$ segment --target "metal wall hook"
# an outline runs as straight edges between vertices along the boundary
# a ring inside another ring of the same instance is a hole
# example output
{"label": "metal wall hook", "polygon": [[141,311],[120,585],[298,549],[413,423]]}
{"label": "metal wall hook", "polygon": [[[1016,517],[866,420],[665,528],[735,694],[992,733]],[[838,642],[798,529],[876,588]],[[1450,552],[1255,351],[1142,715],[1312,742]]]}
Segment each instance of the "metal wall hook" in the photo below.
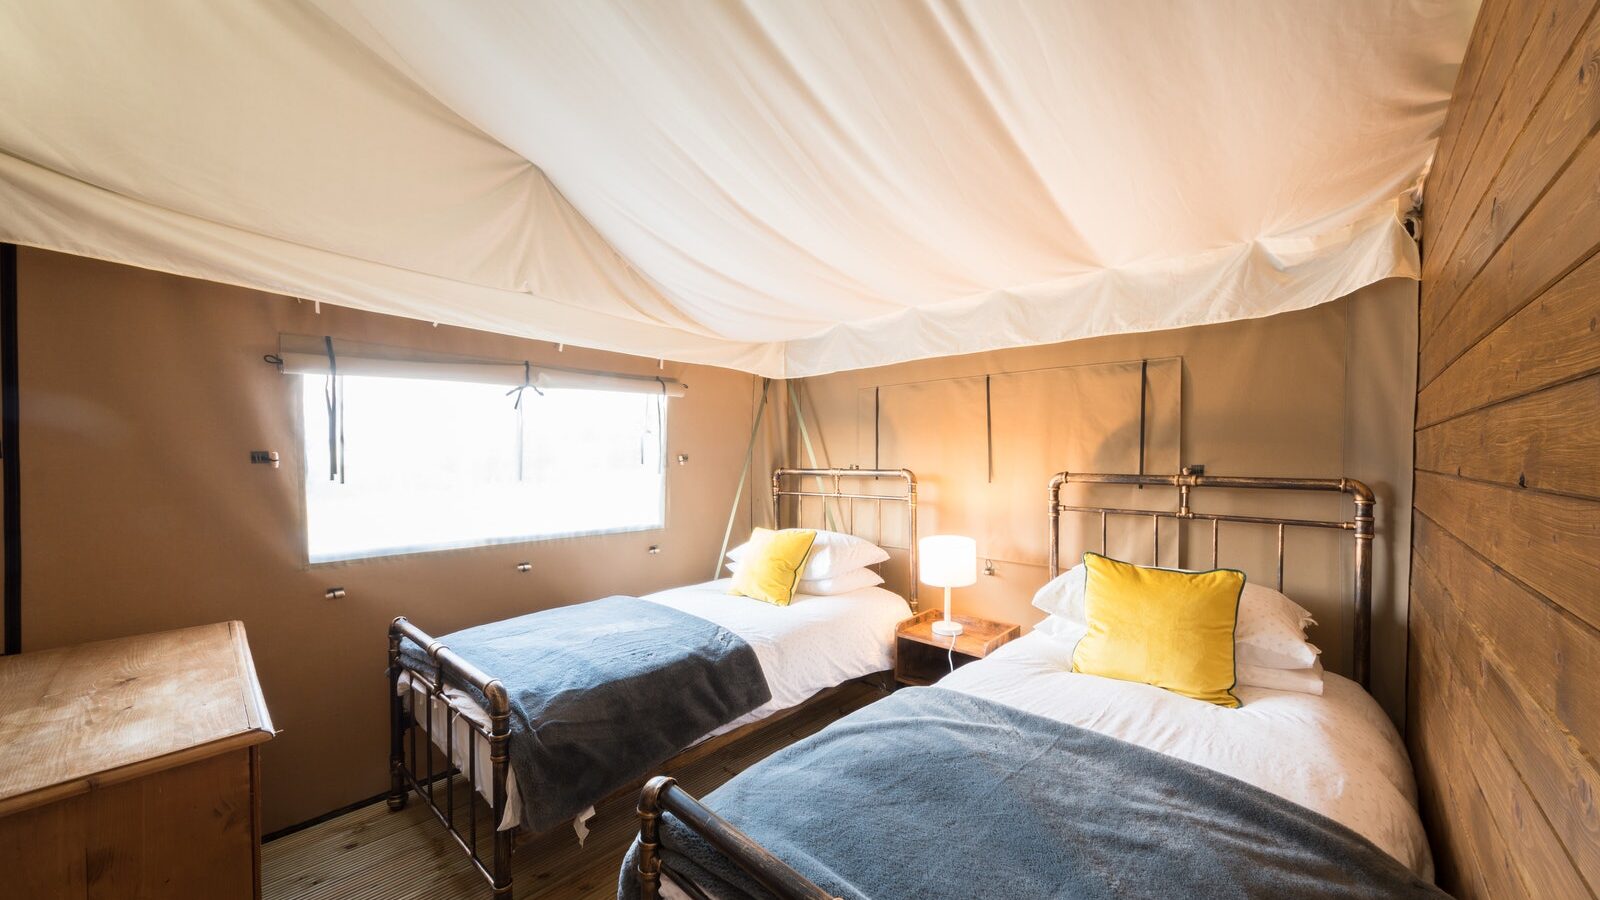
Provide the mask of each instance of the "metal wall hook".
{"label": "metal wall hook", "polygon": [[993,576],[997,575],[995,566],[992,560],[986,558],[983,570],[983,574],[987,576]]}
{"label": "metal wall hook", "polygon": [[333,587],[325,590],[325,599],[342,599],[346,597],[346,590],[342,587]]}
{"label": "metal wall hook", "polygon": [[660,545],[650,545],[647,551],[650,555],[659,555],[661,551]]}
{"label": "metal wall hook", "polygon": [[521,573],[527,573],[531,571],[532,567],[531,562],[522,562],[515,565],[516,570]]}

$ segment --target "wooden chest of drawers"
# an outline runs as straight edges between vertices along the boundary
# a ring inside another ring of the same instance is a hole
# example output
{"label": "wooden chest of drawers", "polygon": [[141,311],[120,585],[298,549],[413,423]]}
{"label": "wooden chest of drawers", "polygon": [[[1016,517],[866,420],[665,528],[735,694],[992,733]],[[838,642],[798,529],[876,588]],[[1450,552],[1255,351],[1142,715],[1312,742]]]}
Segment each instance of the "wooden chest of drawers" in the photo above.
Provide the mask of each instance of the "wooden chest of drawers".
{"label": "wooden chest of drawers", "polygon": [[142,898],[250,898],[259,896],[258,746],[273,735],[241,623],[230,622],[0,658],[0,880],[0,895],[34,898]]}

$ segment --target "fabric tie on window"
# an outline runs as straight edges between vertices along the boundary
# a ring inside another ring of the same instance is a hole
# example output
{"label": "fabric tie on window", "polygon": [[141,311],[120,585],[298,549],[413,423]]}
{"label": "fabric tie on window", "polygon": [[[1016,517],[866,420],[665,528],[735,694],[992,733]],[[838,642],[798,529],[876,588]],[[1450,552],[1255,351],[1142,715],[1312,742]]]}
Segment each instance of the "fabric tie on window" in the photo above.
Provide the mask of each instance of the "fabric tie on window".
{"label": "fabric tie on window", "polygon": [[328,372],[325,390],[328,418],[329,460],[330,471],[329,480],[345,483],[344,458],[343,410],[336,356],[331,336],[324,336],[324,343],[328,364]]}
{"label": "fabric tie on window", "polygon": [[532,383],[532,374],[530,362],[525,360],[523,364],[524,376],[523,383],[514,387],[506,392],[506,396],[515,396],[514,408],[520,411],[523,392],[530,389],[542,397],[544,392]]}

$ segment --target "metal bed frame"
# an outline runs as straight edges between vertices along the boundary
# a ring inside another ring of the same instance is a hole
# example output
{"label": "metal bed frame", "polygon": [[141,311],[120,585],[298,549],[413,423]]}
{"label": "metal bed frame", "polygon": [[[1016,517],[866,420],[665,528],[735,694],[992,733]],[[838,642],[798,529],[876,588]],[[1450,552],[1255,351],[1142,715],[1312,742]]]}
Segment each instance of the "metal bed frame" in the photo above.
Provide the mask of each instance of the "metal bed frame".
{"label": "metal bed frame", "polygon": [[[511,860],[514,844],[513,830],[498,828],[506,816],[510,731],[509,697],[504,682],[479,669],[403,617],[397,617],[388,628],[390,737],[389,756],[391,787],[386,799],[390,810],[404,809],[413,790],[449,833],[498,900],[512,896]],[[793,516],[798,523],[805,498],[821,498],[825,520],[828,503],[844,504],[848,532],[854,532],[856,502],[874,503],[879,538],[881,543],[884,504],[904,504],[908,521],[908,602],[913,612],[917,611],[917,570],[916,477],[909,469],[780,468],[773,472],[771,484],[774,523],[782,524],[782,497],[795,497]],[[492,851],[486,859],[478,837],[478,739],[488,743],[491,790],[488,806]],[[447,687],[470,685],[487,701],[488,724],[480,723],[445,695]],[[792,709],[746,725],[690,749],[663,764],[668,768],[685,760],[686,754],[724,746],[774,721]],[[845,479],[898,480],[904,487],[900,492],[880,495],[845,489]],[[458,722],[468,730],[467,772],[455,765],[455,738]],[[433,670],[415,666],[400,654],[402,639],[424,650]],[[444,707],[444,755],[441,761],[433,735],[436,709]],[[458,809],[454,778],[465,775],[467,794],[463,809]],[[417,685],[426,686],[427,711],[419,717],[416,707]],[[400,680],[408,672],[414,681],[402,692]],[[807,491],[799,481],[813,480],[815,488]]]}
{"label": "metal bed frame", "polygon": [[[855,534],[855,503],[872,502],[876,518],[875,542],[882,546],[882,510],[885,503],[905,503],[907,508],[908,534],[907,547],[889,549],[906,549],[908,556],[907,564],[909,575],[906,599],[913,614],[919,611],[918,582],[917,482],[914,473],[907,469],[810,468],[779,468],[774,471],[771,480],[771,492],[774,523],[782,528],[782,497],[795,497],[796,522],[805,498],[821,498],[824,523],[828,521],[827,504],[832,499],[836,508],[841,501],[845,504],[845,533]],[[903,491],[897,494],[871,494],[845,490],[842,483],[844,478],[895,479],[903,482]],[[816,490],[783,487],[786,479],[814,480]]]}
{"label": "metal bed frame", "polygon": [[[1102,552],[1107,548],[1107,521],[1112,515],[1152,519],[1153,557],[1159,564],[1160,519],[1211,522],[1211,563],[1217,566],[1219,525],[1227,522],[1277,529],[1277,580],[1280,590],[1283,582],[1284,530],[1288,528],[1333,529],[1353,533],[1353,678],[1365,689],[1369,682],[1372,573],[1372,544],[1375,534],[1374,493],[1362,482],[1346,478],[1328,479],[1205,475],[1199,467],[1190,467],[1175,475],[1057,473],[1049,480],[1049,572],[1052,579],[1060,573],[1061,513],[1082,513],[1100,516]],[[675,784],[671,777],[657,775],[644,786],[638,806],[640,825],[637,876],[644,900],[659,899],[663,865],[660,841],[660,817],[670,812],[780,900],[837,900]],[[1342,493],[1354,499],[1354,516],[1331,519],[1308,519],[1195,512],[1189,504],[1192,491],[1205,488]],[[1177,488],[1178,509],[1164,510],[1062,504],[1060,494],[1066,484],[1126,485]]]}
{"label": "metal bed frame", "polygon": [[[1352,677],[1364,689],[1369,689],[1372,591],[1372,545],[1375,534],[1374,495],[1364,483],[1350,478],[1324,479],[1236,476],[1207,476],[1197,467],[1186,467],[1180,474],[1167,476],[1145,475],[1056,473],[1049,483],[1049,577],[1059,576],[1060,516],[1063,512],[1097,514],[1100,520],[1101,552],[1106,553],[1108,516],[1147,518],[1152,522],[1154,566],[1160,563],[1160,520],[1211,522],[1211,567],[1217,567],[1220,523],[1233,523],[1276,528],[1276,584],[1282,591],[1284,567],[1284,537],[1286,528],[1331,529],[1351,532],[1354,536],[1353,570]],[[1355,512],[1350,518],[1306,519],[1195,512],[1190,505],[1190,494],[1196,488],[1210,488],[1344,493],[1353,497]],[[1060,502],[1061,489],[1068,484],[1110,484],[1177,488],[1179,509],[1172,511],[1146,510],[1111,507],[1065,505]]]}

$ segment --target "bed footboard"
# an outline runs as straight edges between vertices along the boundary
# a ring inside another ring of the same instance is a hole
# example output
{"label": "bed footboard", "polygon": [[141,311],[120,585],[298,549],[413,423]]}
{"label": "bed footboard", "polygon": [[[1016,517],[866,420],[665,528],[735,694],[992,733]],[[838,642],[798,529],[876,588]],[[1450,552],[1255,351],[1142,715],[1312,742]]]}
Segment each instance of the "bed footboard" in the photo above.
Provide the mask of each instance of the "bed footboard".
{"label": "bed footboard", "polygon": [[[491,888],[495,899],[508,900],[512,895],[511,876],[512,831],[499,829],[506,815],[509,762],[509,699],[502,682],[486,674],[402,617],[392,620],[388,636],[391,786],[387,801],[391,810],[403,809],[412,790],[422,798]],[[478,755],[471,739],[473,733],[488,742],[492,800],[489,827],[492,837],[492,857],[487,863],[480,852],[476,795]],[[489,720],[487,728],[463,713],[445,696],[446,672],[476,688],[487,701]],[[425,650],[432,664],[431,673],[409,663],[400,652],[402,638]],[[455,764],[455,735],[458,719],[469,729],[466,773]],[[401,690],[400,679],[407,673],[427,686],[428,708],[418,715],[415,690]],[[458,820],[453,779],[457,775],[467,776],[466,831]],[[441,703],[445,709],[444,760],[438,767],[434,733],[435,710]],[[436,787],[444,781],[442,804]],[[419,754],[419,732],[423,733],[422,750]]]}
{"label": "bed footboard", "polygon": [[656,776],[643,789],[638,807],[640,826],[638,863],[636,873],[644,900],[659,900],[663,867],[660,842],[660,819],[663,812],[671,813],[764,887],[781,900],[838,900],[702,804],[668,776]]}

